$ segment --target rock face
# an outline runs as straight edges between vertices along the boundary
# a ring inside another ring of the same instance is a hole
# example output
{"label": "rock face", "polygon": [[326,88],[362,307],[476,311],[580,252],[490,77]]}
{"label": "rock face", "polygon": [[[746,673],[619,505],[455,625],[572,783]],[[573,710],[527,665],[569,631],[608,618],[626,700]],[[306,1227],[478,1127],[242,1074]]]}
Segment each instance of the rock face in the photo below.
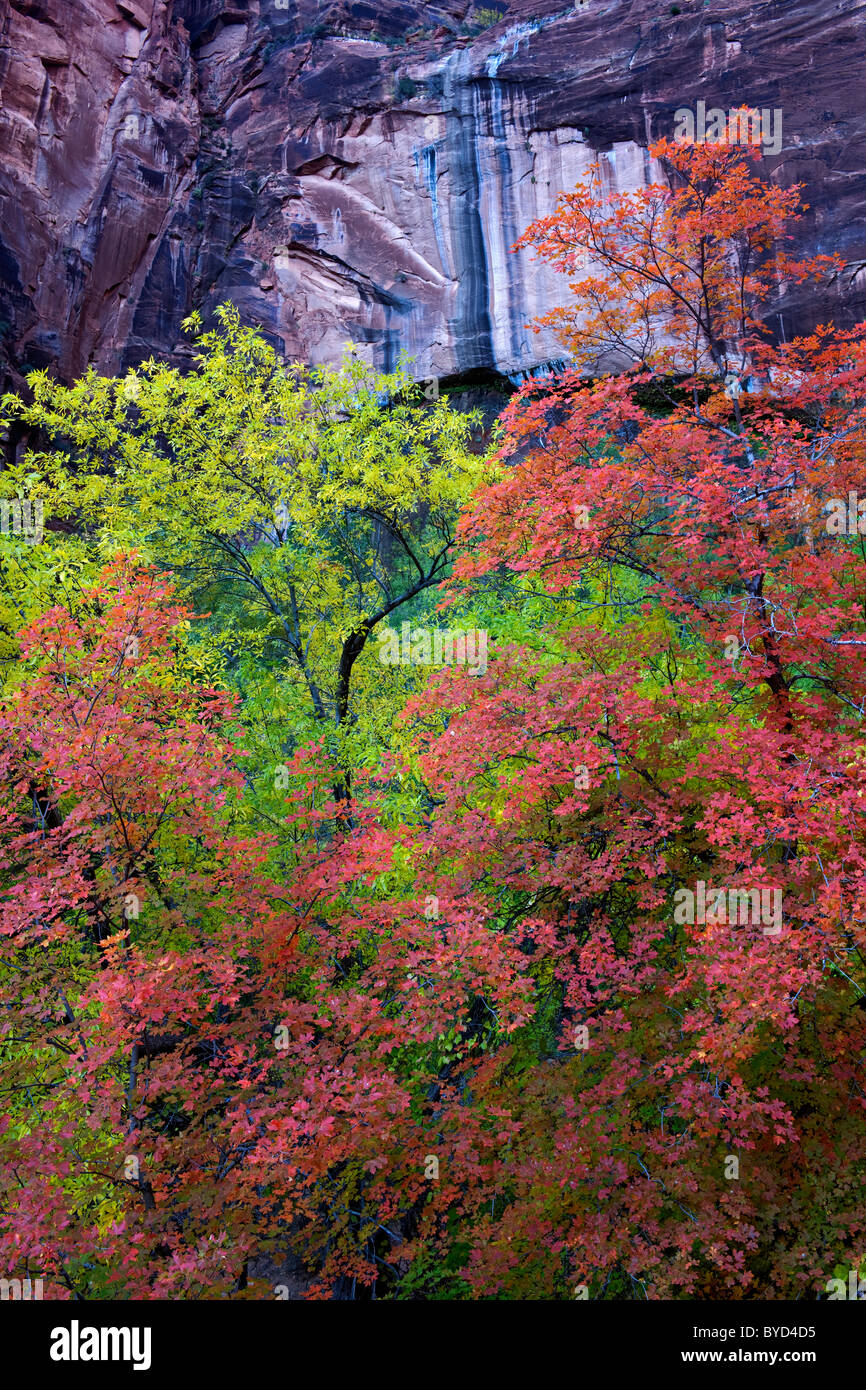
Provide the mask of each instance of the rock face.
{"label": "rock face", "polygon": [[644,0],[492,0],[482,12],[463,0],[428,5],[389,0],[0,0],[0,328],[4,384],[19,383],[22,371],[51,363],[66,380],[93,364],[112,373],[153,354],[188,355],[180,324],[186,313],[230,299],[290,357],[316,362],[337,360],[349,338],[377,365],[389,367],[402,349],[415,359],[415,375],[445,377],[495,371],[515,377],[561,355],[557,342],[527,329],[529,320],[564,297],[563,281],[507,248],[600,154],[611,188],[633,187],[652,176],[646,145],[672,129],[677,108],[755,106],[782,113],[781,144],[764,162],[769,177],[785,184],[803,182],[809,207],[795,249],[841,252],[847,271],[818,299],[796,289],[773,308],[779,332],[788,336],[831,314],[845,324],[866,317],[866,105],[862,87],[866,49],[866,0],[682,0],[678,6]]}

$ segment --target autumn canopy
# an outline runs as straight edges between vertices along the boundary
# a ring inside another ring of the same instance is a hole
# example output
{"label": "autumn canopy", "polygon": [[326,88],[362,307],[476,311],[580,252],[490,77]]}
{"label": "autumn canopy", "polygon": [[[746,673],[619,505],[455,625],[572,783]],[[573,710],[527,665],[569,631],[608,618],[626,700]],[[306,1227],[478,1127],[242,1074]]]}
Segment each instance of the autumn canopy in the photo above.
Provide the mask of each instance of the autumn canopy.
{"label": "autumn canopy", "polygon": [[[186,376],[153,361],[118,382],[91,373],[68,389],[37,372],[30,400],[6,399],[5,412],[31,429],[32,450],[1,486],[45,502],[46,544],[3,549],[0,872],[0,1273],[44,1278],[52,1298],[272,1298],[292,1264],[302,1296],[446,1299],[817,1298],[837,1270],[866,1268],[864,857],[866,648],[866,337],[828,324],[785,344],[767,331],[767,305],[786,288],[836,274],[832,258],[798,262],[786,250],[800,192],[768,184],[750,150],[660,141],[652,150],[660,182],[612,198],[595,171],[521,240],[563,275],[563,307],[548,316],[571,356],[568,371],[523,385],[483,455],[479,420],[419,397],[404,368],[382,378],[350,352],[340,371],[283,370],[269,345],[226,307]],[[379,661],[377,631],[402,625],[486,633],[485,665]]]}

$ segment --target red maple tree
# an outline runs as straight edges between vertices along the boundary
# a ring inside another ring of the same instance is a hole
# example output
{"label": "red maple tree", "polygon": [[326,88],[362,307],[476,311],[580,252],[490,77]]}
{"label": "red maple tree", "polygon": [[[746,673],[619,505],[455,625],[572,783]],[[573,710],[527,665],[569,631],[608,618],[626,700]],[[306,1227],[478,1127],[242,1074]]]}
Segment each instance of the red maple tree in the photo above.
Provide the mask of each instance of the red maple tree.
{"label": "red maple tree", "polygon": [[798,264],[779,248],[798,193],[767,186],[742,150],[660,142],[653,149],[669,180],[631,194],[604,196],[598,171],[522,238],[569,278],[574,302],[548,315],[574,356],[574,370],[524,387],[506,411],[502,474],[463,519],[458,591],[485,593],[510,572],[550,617],[519,644],[503,642],[485,678],[439,683],[437,702],[448,728],[417,703],[430,794],[438,804],[429,853],[453,879],[480,882],[523,951],[537,991],[536,1025],[547,1021],[547,1056],[527,1070],[525,1051],[505,1043],[467,1081],[475,1104],[450,1108],[452,1201],[460,1203],[471,1233],[467,1272],[478,1293],[639,1297],[816,1297],[839,1262],[857,1268],[864,1255],[864,850],[863,845],[866,556],[862,531],[841,535],[826,513],[865,485],[864,331],[821,328],[788,344],[773,343],[760,315],[772,292],[836,269],[826,258]]}

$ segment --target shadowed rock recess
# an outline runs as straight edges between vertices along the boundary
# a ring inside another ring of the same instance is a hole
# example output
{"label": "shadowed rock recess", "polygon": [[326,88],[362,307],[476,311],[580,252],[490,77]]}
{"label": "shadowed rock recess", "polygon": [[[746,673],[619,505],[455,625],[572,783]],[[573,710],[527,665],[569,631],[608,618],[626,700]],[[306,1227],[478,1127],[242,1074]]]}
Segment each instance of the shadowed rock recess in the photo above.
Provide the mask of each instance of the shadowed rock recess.
{"label": "shadowed rock recess", "polygon": [[0,5],[0,281],[0,369],[6,389],[31,367],[51,364],[68,380],[92,363],[111,373],[156,353],[180,360],[190,351],[179,326],[185,314],[230,299],[288,356],[315,363],[335,360],[349,338],[385,369],[403,348],[415,359],[415,375],[471,379],[493,371],[516,380],[562,354],[555,340],[527,329],[530,319],[563,298],[564,282],[508,247],[600,154],[611,188],[634,187],[651,176],[647,143],[672,131],[677,107],[751,105],[783,111],[782,150],[763,161],[769,177],[785,185],[803,181],[809,210],[797,233],[798,252],[839,251],[847,268],[819,297],[802,290],[780,291],[772,326],[787,337],[831,315],[843,325],[865,317],[866,104],[863,100],[866,0],[684,0],[677,6],[640,0],[588,0],[569,6],[537,0],[491,0],[482,12],[467,3],[318,3],[307,0],[1,0]]}

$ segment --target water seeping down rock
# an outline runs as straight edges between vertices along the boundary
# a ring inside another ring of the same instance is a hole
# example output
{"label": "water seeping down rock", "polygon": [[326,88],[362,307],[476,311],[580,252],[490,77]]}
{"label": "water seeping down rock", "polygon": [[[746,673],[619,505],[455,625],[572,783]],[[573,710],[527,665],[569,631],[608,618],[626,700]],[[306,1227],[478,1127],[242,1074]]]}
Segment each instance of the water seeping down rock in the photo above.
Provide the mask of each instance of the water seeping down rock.
{"label": "water seeping down rock", "polygon": [[786,184],[802,181],[810,208],[794,246],[800,252],[839,251],[847,270],[822,292],[781,287],[772,326],[786,337],[831,315],[843,325],[865,317],[866,107],[862,95],[866,25],[865,0],[683,0],[676,6],[642,0],[492,1],[477,23],[466,0],[429,5],[369,0],[0,0],[0,327],[4,386],[20,383],[22,371],[50,363],[67,380],[92,363],[112,373],[156,353],[181,361],[190,350],[179,325],[187,312],[232,298],[287,356],[315,363],[338,359],[347,339],[384,368],[404,349],[414,357],[416,376],[456,377],[492,370],[515,379],[562,355],[556,341],[525,326],[564,295],[561,280],[508,247],[600,154],[609,186],[627,189],[651,177],[647,143],[674,128],[674,110],[701,100],[726,108],[743,103],[782,110],[782,149],[764,159],[768,176]]}

